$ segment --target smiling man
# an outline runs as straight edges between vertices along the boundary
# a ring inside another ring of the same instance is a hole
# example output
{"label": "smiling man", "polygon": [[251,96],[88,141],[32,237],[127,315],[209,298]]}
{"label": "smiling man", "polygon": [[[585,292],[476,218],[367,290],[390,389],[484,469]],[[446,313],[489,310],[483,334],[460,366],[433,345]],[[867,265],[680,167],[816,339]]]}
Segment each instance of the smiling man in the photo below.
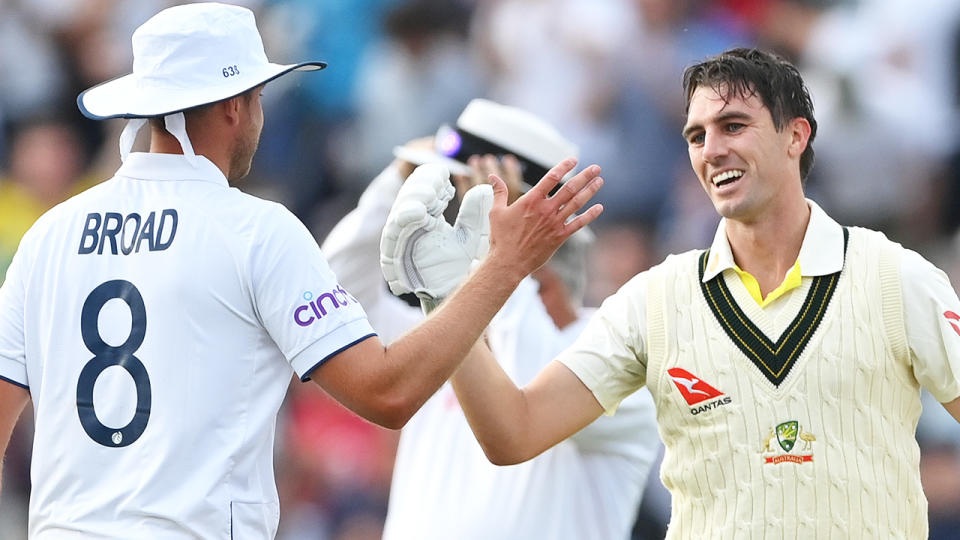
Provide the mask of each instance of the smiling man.
{"label": "smiling man", "polygon": [[640,274],[604,302],[577,341],[521,390],[514,386],[483,346],[477,346],[452,379],[459,401],[489,459],[502,465],[528,460],[605,413],[613,414],[624,398],[646,384],[656,401],[660,433],[667,447],[660,477],[674,497],[668,538],[926,538],[927,505],[920,482],[915,432],[923,386],[960,420],[960,333],[950,322],[960,303],[946,275],[915,253],[868,229],[841,226],[804,195],[803,181],[812,166],[816,127],[811,99],[797,68],[777,56],[753,49],[733,49],[688,68],[683,79],[688,114],[684,131],[692,167],[722,219],[710,248],[668,257],[662,264]]}

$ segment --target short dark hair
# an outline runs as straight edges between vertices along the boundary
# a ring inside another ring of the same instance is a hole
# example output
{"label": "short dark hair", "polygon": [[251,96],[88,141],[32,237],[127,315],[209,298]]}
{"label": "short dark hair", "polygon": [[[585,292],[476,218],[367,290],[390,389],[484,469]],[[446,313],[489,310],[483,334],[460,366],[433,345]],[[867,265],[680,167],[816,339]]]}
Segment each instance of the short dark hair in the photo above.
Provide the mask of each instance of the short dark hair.
{"label": "short dark hair", "polygon": [[727,101],[732,96],[743,98],[758,96],[771,114],[775,128],[779,131],[791,120],[798,117],[804,118],[810,123],[811,131],[806,148],[800,158],[800,177],[805,180],[814,163],[814,152],[812,144],[817,132],[817,123],[814,117],[813,104],[808,90],[797,68],[792,64],[776,54],[749,48],[734,48],[687,68],[683,76],[683,85],[685,96],[685,115],[689,112],[690,101],[697,88],[703,86],[712,88]]}

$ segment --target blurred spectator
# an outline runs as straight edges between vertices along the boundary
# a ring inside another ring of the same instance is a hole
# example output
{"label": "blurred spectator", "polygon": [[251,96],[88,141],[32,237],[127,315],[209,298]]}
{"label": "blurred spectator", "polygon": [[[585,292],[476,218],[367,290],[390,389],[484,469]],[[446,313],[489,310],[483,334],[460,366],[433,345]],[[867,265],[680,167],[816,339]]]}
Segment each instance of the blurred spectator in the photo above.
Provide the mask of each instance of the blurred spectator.
{"label": "blurred spectator", "polygon": [[[501,103],[525,109],[544,119],[579,143],[582,163],[608,163],[619,149],[617,132],[612,129],[611,102],[615,94],[616,73],[625,67],[617,62],[619,53],[632,37],[634,21],[629,0],[496,0],[478,4],[473,31],[474,44],[481,54],[482,65],[489,78],[490,98]],[[632,177],[614,178],[605,170],[604,177],[608,184],[632,181]],[[607,202],[601,191],[599,202]],[[554,84],[561,79],[562,85]]]}
{"label": "blurred spectator", "polygon": [[1,283],[22,236],[45,211],[77,192],[77,183],[83,169],[84,154],[78,136],[70,125],[53,119],[33,122],[28,122],[16,130],[13,136],[8,169],[0,179],[0,279]]}
{"label": "blurred spectator", "polygon": [[264,126],[261,148],[251,174],[253,179],[260,180],[256,187],[270,190],[269,197],[282,202],[309,226],[316,223],[315,215],[323,216],[317,207],[331,206],[342,188],[342,170],[339,143],[345,136],[344,131],[356,114],[354,96],[359,71],[364,65],[363,57],[369,47],[381,34],[384,11],[399,0],[264,0],[262,9],[266,47],[278,46],[278,61],[283,62],[285,58],[314,57],[328,62],[328,67],[322,75],[299,81],[286,81],[268,88],[264,95],[264,107],[270,119]]}
{"label": "blurred spectator", "polygon": [[172,3],[168,0],[147,0],[136,2],[123,2],[116,0],[33,0],[27,1],[0,2],[0,70],[11,75],[0,77],[0,119],[7,128],[38,116],[55,116],[77,128],[84,159],[95,152],[104,141],[104,126],[84,118],[75,108],[76,93],[96,82],[120,74],[129,68],[132,60],[127,42],[134,27],[140,24],[153,12]]}
{"label": "blurred spectator", "polygon": [[583,305],[596,307],[604,299],[616,291],[631,278],[638,273],[648,269],[661,258],[654,247],[650,232],[646,229],[629,224],[609,224],[596,229],[596,239],[592,251],[592,264],[589,271],[590,275]]}
{"label": "blurred spectator", "polygon": [[[80,178],[84,160],[83,148],[73,127],[61,121],[49,119],[28,120],[13,130],[7,170],[0,174],[0,284],[3,279],[22,236],[43,213],[53,206],[87,186]],[[0,538],[26,538],[27,502],[30,490],[29,475],[33,428],[31,411],[25,411],[12,436],[6,456],[3,484],[3,499],[0,505]]]}
{"label": "blurred spectator", "polygon": [[389,9],[385,18],[386,37],[371,47],[359,71],[355,94],[357,113],[355,124],[348,137],[339,141],[339,153],[350,173],[352,191],[358,194],[370,179],[378,174],[382,164],[391,161],[391,148],[399,141],[403,141],[435,131],[437,126],[454,120],[470,99],[483,93],[481,75],[468,45],[466,22],[470,13],[467,8],[446,0],[408,0]]}
{"label": "blurred spectator", "polygon": [[291,384],[284,410],[285,424],[282,428],[280,446],[285,457],[278,460],[278,474],[284,510],[277,538],[295,540],[309,537],[369,539],[380,538],[386,509],[393,461],[399,434],[372,424],[352,413],[315,387],[299,384]]}

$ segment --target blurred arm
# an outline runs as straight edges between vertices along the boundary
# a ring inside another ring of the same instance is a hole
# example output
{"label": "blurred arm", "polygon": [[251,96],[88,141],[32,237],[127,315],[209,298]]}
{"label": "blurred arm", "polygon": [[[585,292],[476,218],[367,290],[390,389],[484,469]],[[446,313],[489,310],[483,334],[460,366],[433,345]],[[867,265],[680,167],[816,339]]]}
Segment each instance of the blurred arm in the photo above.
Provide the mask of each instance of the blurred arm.
{"label": "blurred arm", "polygon": [[[8,382],[0,380],[0,458],[4,457],[14,428],[22,412],[30,397],[28,390]],[[2,461],[0,461],[0,488],[2,488]]]}
{"label": "blurred arm", "polygon": [[340,279],[343,286],[366,307],[389,296],[379,272],[375,271],[379,266],[379,243],[381,234],[392,204],[403,182],[396,164],[392,164],[377,176],[362,194],[357,206],[337,223],[323,242],[321,249],[331,268]]}

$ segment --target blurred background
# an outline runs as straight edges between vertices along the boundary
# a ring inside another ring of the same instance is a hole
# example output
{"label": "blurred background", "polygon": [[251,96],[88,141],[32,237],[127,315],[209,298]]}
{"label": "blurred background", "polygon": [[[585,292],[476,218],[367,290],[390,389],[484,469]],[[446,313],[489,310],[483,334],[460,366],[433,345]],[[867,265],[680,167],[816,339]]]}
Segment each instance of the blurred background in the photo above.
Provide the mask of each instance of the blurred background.
{"label": "blurred background", "polygon": [[[709,246],[718,218],[691,171],[680,131],[684,120],[680,79],[684,66],[732,46],[757,45],[778,51],[799,65],[811,89],[821,130],[814,145],[818,156],[806,192],[841,223],[877,228],[932,260],[960,284],[960,9],[957,0],[257,0],[237,2],[254,9],[272,61],[325,60],[330,66],[318,75],[295,74],[270,83],[264,92],[265,128],[250,179],[244,189],[284,203],[312,229],[319,241],[354,204],[363,188],[391,159],[391,147],[453,122],[470,98],[481,97],[528,109],[551,122],[581,147],[581,163],[601,163],[606,184],[598,197],[607,209],[599,219],[589,300],[594,306],[635,274],[660,261],[667,253]],[[90,122],[80,115],[74,101],[80,90],[131,70],[130,35],[139,24],[172,2],[157,0],[0,0],[0,281],[25,229],[49,207],[111,175],[119,165],[118,137],[122,121]],[[342,409],[315,386],[293,382],[279,419],[275,466],[281,500],[280,539],[364,539],[380,537],[398,433],[375,427]],[[921,471],[930,506],[931,539],[960,539],[960,427],[927,395],[918,436],[923,449]],[[7,452],[0,506],[0,539],[25,539],[32,424],[28,407]],[[662,538],[669,515],[669,497],[653,474],[635,528],[635,539]]]}

